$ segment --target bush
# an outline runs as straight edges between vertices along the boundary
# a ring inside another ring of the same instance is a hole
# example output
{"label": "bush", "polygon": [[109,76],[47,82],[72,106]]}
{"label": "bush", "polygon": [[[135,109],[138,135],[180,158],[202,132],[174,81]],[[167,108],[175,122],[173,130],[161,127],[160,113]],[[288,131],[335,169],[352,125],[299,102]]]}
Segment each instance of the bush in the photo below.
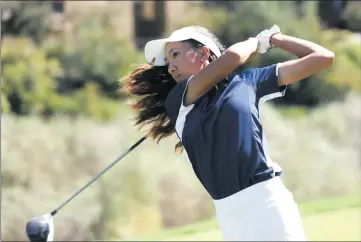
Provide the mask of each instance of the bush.
{"label": "bush", "polygon": [[[169,36],[168,35],[175,30],[186,26],[195,25],[202,26],[211,30],[219,35],[223,33],[224,27],[227,23],[228,17],[227,11],[223,8],[207,7],[203,5],[197,5],[191,4],[186,6],[187,18],[181,18],[174,20],[173,25],[168,25],[165,35]],[[202,18],[198,17],[202,15]]]}
{"label": "bush", "polygon": [[115,113],[117,106],[116,102],[101,94],[96,83],[89,82],[83,89],[78,90],[72,95],[59,92],[59,85],[56,77],[60,75],[62,71],[58,60],[52,56],[47,56],[43,49],[39,48],[29,38],[14,38],[6,36],[3,39],[4,46],[2,51],[3,79],[2,99],[7,99],[2,105],[5,111],[10,111],[19,115],[25,115],[36,114],[46,118],[49,118],[56,114],[83,115],[94,117],[99,120],[108,120],[112,118]]}
{"label": "bush", "polygon": [[51,1],[3,1],[1,4],[2,15],[6,14],[9,16],[1,20],[1,35],[8,35],[25,37],[30,38],[37,43],[41,43],[41,41],[45,39],[50,32],[52,23],[51,18],[52,12]]}
{"label": "bush", "polygon": [[[322,30],[317,13],[317,2],[309,2],[305,3],[306,10],[303,18],[295,17],[295,8],[293,2],[284,2],[278,5],[276,2],[254,1],[243,1],[235,4],[235,12],[231,15],[227,24],[229,30],[228,41],[232,43],[242,41],[257,34],[264,29],[269,28],[274,24],[278,25],[283,33],[289,35],[312,41],[328,48],[336,53],[336,60],[333,66],[321,72],[311,76],[301,81],[290,85],[284,98],[275,100],[274,103],[282,103],[313,106],[342,98],[349,90],[360,91],[360,83],[358,78],[361,74],[360,65],[360,51],[355,49],[359,47],[350,39],[351,33],[347,31],[339,31],[335,30],[327,31]],[[259,55],[250,62],[240,68],[240,70],[247,68],[260,67],[286,61],[296,57],[279,49],[275,49],[264,55]]]}
{"label": "bush", "polygon": [[52,114],[58,103],[59,96],[56,92],[56,82],[55,77],[60,70],[58,60],[51,58],[47,58],[46,54],[41,49],[37,48],[31,40],[27,38],[19,38],[3,37],[2,61],[3,69],[3,94],[6,96],[12,111],[23,115],[33,113],[47,116]]}
{"label": "bush", "polygon": [[324,82],[329,84],[336,88],[345,92],[351,90],[357,92],[361,92],[361,84],[360,80],[361,72],[360,68],[361,62],[361,53],[358,42],[354,40],[354,36],[353,33],[347,30],[332,30],[330,31],[324,31],[322,37],[321,44],[328,48],[333,50],[336,56],[335,62],[332,67],[322,73],[322,77]]}
{"label": "bush", "polygon": [[305,13],[306,14],[304,18],[297,17],[294,2],[285,2],[279,3],[271,1],[242,1],[234,4],[234,13],[230,15],[227,26],[229,30],[229,41],[233,43],[245,40],[252,36],[256,36],[262,30],[270,28],[272,25],[277,24],[281,29],[283,33],[290,35],[307,39],[313,41],[318,41],[320,36],[321,31],[315,9],[315,5],[311,3],[306,4],[307,6]]}
{"label": "bush", "polygon": [[353,31],[361,32],[361,3],[358,1],[348,1],[344,14],[344,18],[347,24],[347,28]]}
{"label": "bush", "polygon": [[76,112],[83,114],[96,120],[103,121],[108,121],[115,117],[119,108],[117,102],[109,98],[103,96],[100,92],[100,88],[93,82],[88,82],[83,89],[76,91],[71,98],[74,101],[68,105],[64,109],[65,113],[70,107],[70,109],[76,107]]}
{"label": "bush", "polygon": [[70,16],[69,21],[71,21],[72,26],[67,35],[67,40],[65,43],[58,41],[50,40],[43,44],[43,48],[45,49],[49,56],[53,56],[59,59],[63,70],[62,74],[59,78],[61,92],[66,93],[71,93],[86,86],[88,82],[94,83],[99,89],[101,95],[110,98],[119,98],[121,93],[117,92],[119,78],[126,74],[131,64],[136,63],[140,60],[140,55],[129,41],[119,36],[120,29],[118,29],[118,25],[113,21],[114,17],[106,8],[96,8],[90,7],[85,13],[78,13],[74,16]]}
{"label": "bush", "polygon": [[1,91],[1,112],[2,114],[7,113],[10,111],[10,106],[8,101],[6,97],[3,93],[3,91]]}

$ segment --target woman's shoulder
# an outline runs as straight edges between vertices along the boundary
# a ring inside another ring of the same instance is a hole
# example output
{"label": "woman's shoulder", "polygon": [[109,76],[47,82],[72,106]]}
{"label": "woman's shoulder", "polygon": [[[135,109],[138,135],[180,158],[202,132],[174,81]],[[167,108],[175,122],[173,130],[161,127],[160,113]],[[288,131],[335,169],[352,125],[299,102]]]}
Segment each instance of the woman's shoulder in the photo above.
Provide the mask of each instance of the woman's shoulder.
{"label": "woman's shoulder", "polygon": [[178,100],[178,99],[181,100],[187,84],[188,79],[184,79],[186,80],[181,81],[174,86],[169,92],[166,98],[166,103],[171,101]]}
{"label": "woman's shoulder", "polygon": [[252,74],[254,70],[253,68],[249,68],[247,69],[243,68],[239,68],[235,70],[230,74],[230,80],[235,81],[243,81],[250,77]]}
{"label": "woman's shoulder", "polygon": [[259,82],[265,78],[269,76],[277,76],[277,64],[274,64],[266,66],[260,67],[247,68],[241,67],[235,70],[232,74],[232,79],[235,80],[243,81],[249,84],[254,84]]}
{"label": "woman's shoulder", "polygon": [[244,71],[246,70],[238,71],[240,70],[236,70],[234,71],[228,75],[228,79],[227,79],[229,83],[242,82],[245,78]]}

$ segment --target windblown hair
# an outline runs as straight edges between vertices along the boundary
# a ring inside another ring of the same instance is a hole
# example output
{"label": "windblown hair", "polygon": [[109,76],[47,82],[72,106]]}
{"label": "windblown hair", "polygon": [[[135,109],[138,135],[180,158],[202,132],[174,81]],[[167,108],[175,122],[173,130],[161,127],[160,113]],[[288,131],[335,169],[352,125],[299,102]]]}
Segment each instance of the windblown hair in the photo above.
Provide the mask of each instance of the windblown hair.
{"label": "windblown hair", "polygon": [[[158,141],[157,143],[162,139],[175,133],[174,128],[167,115],[165,110],[164,103],[170,90],[176,85],[176,83],[172,76],[168,73],[168,66],[156,66],[145,64],[138,67],[120,80],[123,85],[122,90],[130,96],[135,96],[135,100],[131,101],[130,105],[137,113],[135,119],[135,125],[140,127],[140,128],[146,125],[150,125],[149,136]],[[216,36],[212,32],[205,28],[200,26],[191,26],[196,31],[209,37],[217,44],[222,54],[226,48]],[[204,45],[192,39],[183,41],[190,43],[193,48],[200,48]],[[182,146],[181,142],[178,142],[175,147],[175,151],[182,151]],[[212,51],[209,60],[209,62],[213,61],[217,58]]]}

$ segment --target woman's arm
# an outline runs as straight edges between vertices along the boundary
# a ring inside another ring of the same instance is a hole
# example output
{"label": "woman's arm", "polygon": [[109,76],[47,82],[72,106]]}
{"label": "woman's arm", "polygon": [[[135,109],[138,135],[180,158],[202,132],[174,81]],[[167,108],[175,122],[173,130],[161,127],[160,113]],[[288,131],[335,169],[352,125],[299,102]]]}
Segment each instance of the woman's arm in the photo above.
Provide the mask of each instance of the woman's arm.
{"label": "woman's arm", "polygon": [[333,52],[319,45],[309,41],[281,34],[275,34],[271,39],[272,44],[279,48],[295,55],[301,59],[287,61],[279,64],[278,68],[278,80],[279,86],[282,86],[293,83],[316,73],[332,65],[335,58],[335,56]]}
{"label": "woman's arm", "polygon": [[209,64],[198,73],[192,77],[189,81],[184,100],[183,104],[186,106],[193,103],[210,90],[213,86],[226,77],[237,68],[245,63],[252,54],[257,51],[258,41],[256,38],[249,38],[248,40],[234,44],[227,49],[226,52],[214,61]]}

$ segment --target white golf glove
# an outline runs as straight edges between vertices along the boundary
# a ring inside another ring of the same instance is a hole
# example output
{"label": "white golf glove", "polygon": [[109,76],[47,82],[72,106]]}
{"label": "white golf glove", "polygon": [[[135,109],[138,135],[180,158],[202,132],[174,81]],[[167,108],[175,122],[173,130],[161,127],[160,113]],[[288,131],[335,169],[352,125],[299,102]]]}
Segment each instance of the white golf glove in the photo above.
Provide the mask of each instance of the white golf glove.
{"label": "white golf glove", "polygon": [[256,37],[257,38],[259,43],[258,46],[258,52],[262,54],[268,52],[272,47],[270,41],[271,36],[276,33],[280,33],[280,29],[277,25],[273,25],[270,29],[263,30],[263,31],[259,33]]}

